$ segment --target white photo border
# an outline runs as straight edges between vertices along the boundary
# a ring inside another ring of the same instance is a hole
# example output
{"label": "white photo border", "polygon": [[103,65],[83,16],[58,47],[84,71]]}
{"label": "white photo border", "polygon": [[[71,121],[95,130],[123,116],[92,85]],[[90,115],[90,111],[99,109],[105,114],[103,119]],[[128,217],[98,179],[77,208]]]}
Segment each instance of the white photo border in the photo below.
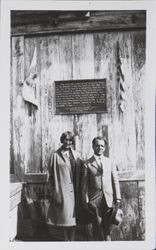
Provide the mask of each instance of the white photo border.
{"label": "white photo border", "polygon": [[[134,249],[139,250],[144,249],[146,250],[155,249],[155,241],[156,237],[155,230],[155,168],[155,96],[156,74],[156,1],[42,1],[13,1],[1,0],[1,6],[0,49],[0,58],[1,88],[0,105],[1,123],[0,136],[1,140],[0,144],[1,154],[0,152],[1,172],[1,185],[0,189],[1,195],[1,202],[0,214],[1,218],[0,233],[0,240],[2,249],[39,249],[67,249],[71,248],[78,249],[83,249],[90,248],[99,249],[103,248],[108,249],[123,249],[130,250]],[[55,242],[9,242],[9,169],[10,125],[10,72],[10,10],[49,10],[56,10],[96,10],[146,10],[147,15],[146,46],[146,63],[145,98],[145,149],[146,167],[145,171],[146,181],[146,211],[146,237],[145,241],[133,241],[105,242],[75,242],[69,243]]]}

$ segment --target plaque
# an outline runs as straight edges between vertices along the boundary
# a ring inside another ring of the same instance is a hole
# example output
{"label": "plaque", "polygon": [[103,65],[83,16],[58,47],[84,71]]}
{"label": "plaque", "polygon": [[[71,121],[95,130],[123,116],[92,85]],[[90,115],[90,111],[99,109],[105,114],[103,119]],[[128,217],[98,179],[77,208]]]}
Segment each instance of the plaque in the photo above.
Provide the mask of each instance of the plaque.
{"label": "plaque", "polygon": [[55,98],[56,114],[67,114],[92,113],[96,113],[107,112],[106,91],[106,79],[87,79],[83,80],[79,80],[61,81],[55,81]]}

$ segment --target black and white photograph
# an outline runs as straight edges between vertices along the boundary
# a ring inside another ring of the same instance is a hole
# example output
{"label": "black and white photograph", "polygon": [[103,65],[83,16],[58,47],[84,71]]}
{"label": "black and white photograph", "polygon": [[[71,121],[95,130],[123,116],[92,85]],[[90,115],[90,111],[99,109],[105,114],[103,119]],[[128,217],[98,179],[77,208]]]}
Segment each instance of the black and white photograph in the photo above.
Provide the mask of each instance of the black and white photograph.
{"label": "black and white photograph", "polygon": [[23,1],[23,9],[22,4],[9,6],[9,31],[8,36],[9,44],[8,73],[9,111],[8,142],[9,162],[8,170],[9,176],[9,184],[8,244],[16,246],[21,243],[41,243],[43,248],[46,243],[63,247],[67,242],[77,244],[76,247],[89,246],[110,248],[117,249],[120,242],[122,249],[147,249],[146,241],[150,242],[149,249],[154,249],[155,235],[150,212],[153,213],[154,201],[154,185],[155,175],[153,161],[149,156],[148,152],[154,157],[150,149],[154,150],[148,140],[154,138],[149,134],[153,129],[151,114],[147,109],[152,107],[145,102],[154,100],[146,93],[151,90],[149,72],[150,57],[148,56],[149,38],[148,20],[150,20],[148,8],[141,4],[124,7],[121,0],[121,9],[115,2],[117,7],[101,5],[86,1],[66,1],[52,5],[52,0],[49,6],[43,7],[43,0],[39,6],[35,0],[31,8],[30,1]]}

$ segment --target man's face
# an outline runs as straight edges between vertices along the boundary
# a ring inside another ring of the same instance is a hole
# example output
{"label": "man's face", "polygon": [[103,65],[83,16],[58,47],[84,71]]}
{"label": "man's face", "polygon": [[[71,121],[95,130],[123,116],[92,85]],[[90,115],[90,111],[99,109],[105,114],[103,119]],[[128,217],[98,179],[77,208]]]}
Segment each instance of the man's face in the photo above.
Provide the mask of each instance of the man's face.
{"label": "man's face", "polygon": [[94,144],[93,146],[94,154],[100,156],[101,154],[102,156],[104,152],[106,147],[105,144],[104,140],[101,140],[97,139]]}
{"label": "man's face", "polygon": [[64,140],[62,146],[64,150],[69,150],[69,149],[72,145],[72,141],[70,137],[68,135]]}

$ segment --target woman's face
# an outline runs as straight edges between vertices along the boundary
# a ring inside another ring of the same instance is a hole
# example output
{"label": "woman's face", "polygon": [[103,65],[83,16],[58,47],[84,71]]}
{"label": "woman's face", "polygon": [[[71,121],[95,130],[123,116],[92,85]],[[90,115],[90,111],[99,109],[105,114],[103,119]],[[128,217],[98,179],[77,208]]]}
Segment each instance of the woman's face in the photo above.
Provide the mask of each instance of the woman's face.
{"label": "woman's face", "polygon": [[71,137],[67,135],[65,139],[64,138],[62,146],[64,150],[69,150],[71,147],[72,146],[72,142]]}

